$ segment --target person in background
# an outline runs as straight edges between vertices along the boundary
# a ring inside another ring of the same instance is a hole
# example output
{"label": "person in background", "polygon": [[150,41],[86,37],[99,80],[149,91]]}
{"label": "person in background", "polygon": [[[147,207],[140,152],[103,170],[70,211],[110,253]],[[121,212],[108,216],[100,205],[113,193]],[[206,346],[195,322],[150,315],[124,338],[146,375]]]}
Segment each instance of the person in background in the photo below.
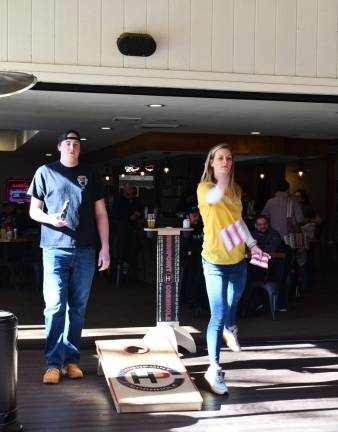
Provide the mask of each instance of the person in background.
{"label": "person in background", "polygon": [[276,252],[280,246],[282,241],[280,234],[274,229],[270,226],[269,219],[264,214],[256,216],[254,225],[254,229],[251,233],[253,237],[257,242],[258,246],[265,252],[270,253]]}
{"label": "person in background", "polygon": [[304,189],[296,189],[293,194],[294,197],[301,207],[304,215],[304,222],[302,228],[303,233],[307,236],[308,242],[308,248],[297,252],[297,270],[298,282],[305,291],[311,291],[315,277],[314,266],[315,262],[314,255],[314,241],[320,238],[321,225],[322,221],[320,216],[315,211],[310,202],[309,196]]}
{"label": "person in background", "polygon": [[305,224],[310,223],[315,223],[316,225],[320,225],[321,223],[321,217],[317,214],[316,213],[310,202],[309,196],[308,195],[304,189],[298,189],[294,191],[293,195],[294,197],[300,205],[303,212],[304,218],[304,222]]}
{"label": "person in background", "polygon": [[[274,197],[268,200],[263,208],[262,213],[268,217],[271,223],[271,227],[278,231],[284,241],[285,234],[288,234],[291,224],[295,230],[300,228],[304,221],[304,216],[300,205],[289,192],[289,183],[284,179],[280,179],[277,185],[277,190]],[[288,309],[289,299],[297,295],[297,284],[295,278],[295,262],[297,257],[304,254],[295,249],[288,251],[288,268],[290,268],[290,279],[284,292],[281,290],[279,297],[279,311],[285,311]],[[288,218],[287,213],[288,206],[291,200],[291,218]]]}
{"label": "person in background", "polygon": [[122,272],[124,276],[127,276],[129,269],[133,270],[133,275],[137,280],[137,257],[139,246],[139,231],[143,222],[144,207],[140,200],[136,195],[136,188],[130,183],[126,182],[120,195],[114,202],[111,213],[111,224],[113,227],[112,239],[113,247],[113,255],[117,262],[122,263]]}
{"label": "person in background", "polygon": [[[232,149],[226,144],[219,144],[211,149],[208,154],[205,163],[204,171],[197,189],[198,204],[204,225],[204,238],[202,254],[202,260],[211,315],[207,331],[207,343],[210,365],[204,377],[215,394],[223,394],[228,392],[220,364],[220,352],[223,336],[230,349],[237,351],[241,350],[237,337],[238,330],[235,322],[238,304],[245,288],[247,273],[247,268],[245,258],[245,242],[253,254],[261,258],[262,252],[253,238],[242,219],[241,191],[234,179],[234,167]],[[240,229],[240,237],[235,233]]]}
{"label": "person in background", "polygon": [[16,206],[15,204],[10,202],[5,202],[7,203],[3,203],[2,207],[1,222],[0,220],[1,226],[2,227],[10,227],[13,229],[16,225]]}
{"label": "person in background", "polygon": [[16,214],[16,227],[18,231],[18,236],[23,236],[28,233],[29,234],[32,227],[33,229],[39,225],[33,220],[29,217],[29,204],[27,203],[21,203],[17,205]]}
{"label": "person in background", "polygon": [[115,201],[113,205],[112,216],[117,220],[127,220],[128,223],[135,224],[141,219],[143,218],[143,206],[140,200],[136,195],[137,189],[129,183],[125,183],[121,194]]}
{"label": "person in background", "polygon": [[245,217],[249,216],[249,217],[255,214],[255,210],[254,208],[255,204],[254,200],[251,199],[248,193],[248,192],[242,190],[242,195],[241,199],[243,208],[243,216]]}
{"label": "person in background", "polygon": [[[255,217],[254,224],[254,228],[251,232],[253,237],[257,242],[258,246],[265,252],[271,254],[278,251],[281,247],[283,243],[280,234],[270,226],[269,219],[264,215],[259,215]],[[255,290],[254,287],[263,281],[265,283],[271,281],[275,281],[276,278],[273,265],[274,261],[272,259],[272,272],[271,269],[271,263],[269,263],[269,274],[268,272],[269,281],[267,278],[267,270],[256,266],[249,266],[248,275],[248,284],[249,292],[253,292],[252,298],[249,299],[249,309],[253,309],[258,310],[263,307],[264,299],[261,291]],[[284,287],[280,288],[284,290]]]}
{"label": "person in background", "polygon": [[262,214],[268,217],[270,221],[271,227],[278,231],[282,239],[288,233],[288,229],[287,210],[288,200],[292,200],[292,221],[294,225],[301,225],[304,220],[304,216],[301,207],[297,201],[290,195],[289,190],[289,183],[285,179],[281,179],[277,185],[277,190],[274,197],[268,200],[265,205],[262,211]]}
{"label": "person in background", "polygon": [[203,225],[200,213],[197,206],[193,206],[185,210],[185,217],[190,220],[190,227],[195,230],[187,236],[183,236],[181,249],[182,257],[181,294],[182,300],[190,306],[194,310],[195,316],[207,305],[206,298],[205,283],[201,259],[201,255],[203,240]]}
{"label": "person in background", "polygon": [[[101,243],[98,259],[98,266],[100,271],[108,269],[110,261],[109,250],[109,232],[108,219],[104,201],[103,187],[98,175],[91,167],[79,162],[81,141],[79,133],[74,130],[68,130],[59,137],[57,147],[60,154],[60,160],[41,166],[36,172],[28,192],[31,197],[30,212],[31,218],[41,223],[41,246],[43,250],[43,292],[45,303],[45,311],[46,343],[45,350],[46,370],[43,377],[44,384],[58,384],[63,370],[69,378],[83,378],[83,373],[79,366],[81,333],[84,323],[85,311],[95,270],[96,234],[97,228]],[[69,208],[65,218],[61,213],[65,200],[69,200]]]}

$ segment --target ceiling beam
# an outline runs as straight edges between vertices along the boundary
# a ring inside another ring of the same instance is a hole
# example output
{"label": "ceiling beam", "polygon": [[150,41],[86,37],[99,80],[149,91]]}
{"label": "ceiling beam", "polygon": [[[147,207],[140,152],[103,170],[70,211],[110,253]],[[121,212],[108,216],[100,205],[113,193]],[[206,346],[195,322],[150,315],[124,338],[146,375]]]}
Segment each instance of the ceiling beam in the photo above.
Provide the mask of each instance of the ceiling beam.
{"label": "ceiling beam", "polygon": [[232,135],[168,133],[149,132],[135,137],[123,142],[83,155],[83,159],[93,162],[99,162],[108,161],[117,158],[124,158],[150,151],[165,151],[207,153],[211,147],[220,143],[228,143],[236,154],[254,154],[275,155],[320,156],[327,155],[330,151],[332,141],[327,140],[309,139],[300,139],[281,137]]}

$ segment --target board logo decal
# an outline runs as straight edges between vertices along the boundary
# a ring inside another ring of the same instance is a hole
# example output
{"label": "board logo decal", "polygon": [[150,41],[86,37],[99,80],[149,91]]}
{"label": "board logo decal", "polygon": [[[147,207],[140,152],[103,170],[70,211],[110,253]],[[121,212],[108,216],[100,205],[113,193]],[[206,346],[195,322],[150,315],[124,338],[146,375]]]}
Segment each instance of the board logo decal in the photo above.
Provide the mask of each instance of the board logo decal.
{"label": "board logo decal", "polygon": [[136,390],[154,392],[158,392],[170,390],[178,387],[184,383],[184,376],[179,372],[169,367],[158,365],[133,365],[135,366],[130,366],[123,369],[118,373],[117,379],[122,385]]}

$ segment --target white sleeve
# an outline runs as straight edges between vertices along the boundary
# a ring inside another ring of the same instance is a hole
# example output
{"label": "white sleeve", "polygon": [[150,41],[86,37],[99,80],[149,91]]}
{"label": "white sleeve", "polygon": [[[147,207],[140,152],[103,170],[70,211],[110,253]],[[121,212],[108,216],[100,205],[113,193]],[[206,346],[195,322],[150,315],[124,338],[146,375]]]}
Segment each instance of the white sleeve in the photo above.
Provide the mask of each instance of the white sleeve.
{"label": "white sleeve", "polygon": [[224,194],[224,189],[221,188],[217,185],[216,184],[213,188],[209,189],[207,193],[206,194],[206,202],[209,204],[215,204],[219,202],[222,198]]}
{"label": "white sleeve", "polygon": [[250,249],[257,244],[257,242],[252,236],[246,224],[242,219],[241,222],[241,226],[245,233],[245,242],[249,249]]}

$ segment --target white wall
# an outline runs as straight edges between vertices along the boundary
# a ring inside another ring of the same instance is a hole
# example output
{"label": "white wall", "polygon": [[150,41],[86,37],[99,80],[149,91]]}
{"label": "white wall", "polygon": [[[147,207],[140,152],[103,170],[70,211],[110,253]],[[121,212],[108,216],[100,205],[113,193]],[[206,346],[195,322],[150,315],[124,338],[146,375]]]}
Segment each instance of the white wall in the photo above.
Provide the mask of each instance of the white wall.
{"label": "white wall", "polygon": [[[337,22],[338,0],[9,0],[0,0],[0,67],[34,71],[42,81],[77,82],[108,84],[150,85],[241,90],[251,90],[338,93],[337,79]],[[157,50],[150,58],[122,56],[116,47],[116,39],[123,32],[149,32],[157,41]]]}

